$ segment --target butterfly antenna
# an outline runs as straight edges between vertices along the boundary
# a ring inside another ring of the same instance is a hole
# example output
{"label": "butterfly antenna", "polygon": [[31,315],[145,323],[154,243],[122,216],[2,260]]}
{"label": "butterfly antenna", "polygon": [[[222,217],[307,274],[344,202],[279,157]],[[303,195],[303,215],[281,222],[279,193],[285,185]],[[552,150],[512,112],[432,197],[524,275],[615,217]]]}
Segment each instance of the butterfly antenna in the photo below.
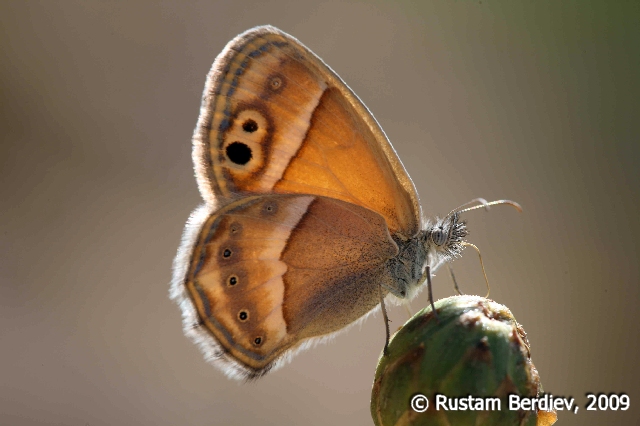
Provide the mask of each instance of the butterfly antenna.
{"label": "butterfly antenna", "polygon": [[475,202],[480,202],[480,204],[462,209],[459,208],[452,211],[450,214],[467,212],[473,210],[484,207],[487,211],[491,207],[489,206],[505,204],[503,205],[509,205],[515,208],[518,212],[522,212],[522,207],[516,202],[509,200],[498,200],[491,202],[486,202],[486,200],[480,198],[472,201],[461,206],[464,207]]}
{"label": "butterfly antenna", "polygon": [[464,208],[470,205],[475,203],[479,203],[481,205],[479,206],[484,206],[488,211],[489,207],[486,205],[490,204],[483,198],[476,198],[457,207],[452,210],[447,216],[447,217],[452,215],[453,213],[458,212],[459,212]]}
{"label": "butterfly antenna", "polygon": [[476,245],[464,241],[460,243],[465,246],[470,246],[474,248],[477,251],[479,258],[482,270],[484,276],[487,289],[487,293],[485,297],[485,298],[489,298],[490,288],[489,282],[488,280],[485,269],[482,259],[480,251]]}
{"label": "butterfly antenna", "polygon": [[388,348],[390,339],[390,335],[389,320],[383,296],[382,285],[379,285],[379,293],[384,322],[385,324],[386,335],[386,339],[383,351],[384,356],[388,356]]}

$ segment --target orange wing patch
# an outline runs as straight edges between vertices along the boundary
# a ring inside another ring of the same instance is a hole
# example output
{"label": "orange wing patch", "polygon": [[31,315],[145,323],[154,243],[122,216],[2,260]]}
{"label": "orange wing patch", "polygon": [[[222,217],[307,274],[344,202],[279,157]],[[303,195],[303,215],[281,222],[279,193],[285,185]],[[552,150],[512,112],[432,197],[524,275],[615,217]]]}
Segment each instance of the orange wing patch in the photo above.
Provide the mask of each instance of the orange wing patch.
{"label": "orange wing patch", "polygon": [[367,127],[349,110],[349,106],[337,89],[331,88],[324,92],[320,102],[316,108],[305,140],[296,156],[290,162],[282,178],[273,189],[278,192],[301,193],[307,192],[339,199],[366,207],[381,214],[387,221],[387,225],[392,232],[413,229],[412,207],[405,191],[396,179],[393,171],[379,147],[375,137]]}

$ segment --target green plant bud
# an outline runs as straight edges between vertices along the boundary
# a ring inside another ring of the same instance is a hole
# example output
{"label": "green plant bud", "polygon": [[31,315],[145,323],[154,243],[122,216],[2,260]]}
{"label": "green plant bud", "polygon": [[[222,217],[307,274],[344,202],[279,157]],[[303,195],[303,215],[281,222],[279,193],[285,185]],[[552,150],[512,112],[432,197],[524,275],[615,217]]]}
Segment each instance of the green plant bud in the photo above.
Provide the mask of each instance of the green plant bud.
{"label": "green plant bud", "polygon": [[[523,329],[516,321],[508,308],[491,300],[477,296],[457,296],[436,301],[437,319],[433,314],[430,306],[417,313],[391,338],[387,355],[382,354],[377,367],[371,400],[371,413],[376,426],[404,425],[475,426],[545,426],[555,424],[556,414],[551,408],[543,410],[509,410],[509,394],[535,398],[543,393],[537,371],[530,359],[529,343]],[[426,411],[424,400],[418,401],[423,396],[429,401]],[[412,407],[412,400],[416,405],[417,410]]]}

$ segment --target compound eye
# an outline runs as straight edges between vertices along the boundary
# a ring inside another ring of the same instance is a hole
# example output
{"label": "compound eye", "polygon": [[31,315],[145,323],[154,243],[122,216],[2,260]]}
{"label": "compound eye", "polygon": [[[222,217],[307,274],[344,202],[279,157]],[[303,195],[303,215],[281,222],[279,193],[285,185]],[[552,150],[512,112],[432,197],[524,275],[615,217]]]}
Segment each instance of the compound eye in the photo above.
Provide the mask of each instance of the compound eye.
{"label": "compound eye", "polygon": [[437,228],[432,231],[431,236],[432,241],[438,246],[442,246],[446,241],[447,236],[441,228]]}

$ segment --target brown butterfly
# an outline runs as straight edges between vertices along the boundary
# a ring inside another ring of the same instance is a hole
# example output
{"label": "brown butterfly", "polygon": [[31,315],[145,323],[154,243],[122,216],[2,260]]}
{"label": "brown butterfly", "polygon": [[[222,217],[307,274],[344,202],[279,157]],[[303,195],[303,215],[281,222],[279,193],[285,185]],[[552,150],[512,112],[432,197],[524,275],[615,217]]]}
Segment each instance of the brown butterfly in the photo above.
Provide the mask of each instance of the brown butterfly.
{"label": "brown butterfly", "polygon": [[371,313],[389,293],[400,299],[411,298],[439,264],[459,255],[467,232],[458,209],[441,219],[423,221],[416,189],[377,121],[350,88],[317,56],[291,36],[269,25],[249,30],[233,39],[216,59],[207,78],[199,120],[194,135],[193,157],[198,185],[206,204],[194,211],[186,225],[183,240],[175,261],[171,295],[182,308],[185,333],[196,342],[207,358],[232,378],[255,378],[284,363],[295,352],[342,329]]}

